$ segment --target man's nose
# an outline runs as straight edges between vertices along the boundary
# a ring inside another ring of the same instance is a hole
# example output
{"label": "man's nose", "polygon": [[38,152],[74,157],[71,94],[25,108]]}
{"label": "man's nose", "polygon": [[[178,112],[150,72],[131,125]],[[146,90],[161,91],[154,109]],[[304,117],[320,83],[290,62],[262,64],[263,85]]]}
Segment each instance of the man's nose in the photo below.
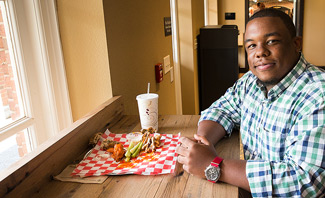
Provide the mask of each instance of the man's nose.
{"label": "man's nose", "polygon": [[266,46],[262,45],[258,45],[256,51],[256,56],[257,58],[266,57],[270,55],[270,51],[268,50]]}

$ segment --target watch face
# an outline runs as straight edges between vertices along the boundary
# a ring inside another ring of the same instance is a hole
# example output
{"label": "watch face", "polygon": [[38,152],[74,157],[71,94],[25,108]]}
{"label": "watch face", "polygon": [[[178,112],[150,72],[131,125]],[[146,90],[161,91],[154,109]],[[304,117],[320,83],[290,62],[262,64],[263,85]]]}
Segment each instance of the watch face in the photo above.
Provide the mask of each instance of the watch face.
{"label": "watch face", "polygon": [[220,167],[215,167],[210,165],[206,170],[205,173],[207,179],[211,181],[217,181],[219,179],[220,173]]}

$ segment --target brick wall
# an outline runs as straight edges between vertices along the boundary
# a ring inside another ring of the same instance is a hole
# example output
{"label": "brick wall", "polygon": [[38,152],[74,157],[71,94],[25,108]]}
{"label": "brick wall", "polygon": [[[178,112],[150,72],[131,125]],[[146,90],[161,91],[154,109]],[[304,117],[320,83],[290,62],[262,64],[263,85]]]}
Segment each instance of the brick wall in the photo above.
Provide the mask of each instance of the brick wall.
{"label": "brick wall", "polygon": [[[2,101],[2,108],[4,112],[5,118],[12,121],[16,120],[20,118],[20,112],[17,94],[15,83],[14,75],[9,53],[7,42],[7,38],[3,21],[2,14],[0,8],[0,93]],[[18,147],[18,151],[20,156],[21,157],[27,154],[27,150],[25,136],[23,131],[16,133],[16,139]]]}

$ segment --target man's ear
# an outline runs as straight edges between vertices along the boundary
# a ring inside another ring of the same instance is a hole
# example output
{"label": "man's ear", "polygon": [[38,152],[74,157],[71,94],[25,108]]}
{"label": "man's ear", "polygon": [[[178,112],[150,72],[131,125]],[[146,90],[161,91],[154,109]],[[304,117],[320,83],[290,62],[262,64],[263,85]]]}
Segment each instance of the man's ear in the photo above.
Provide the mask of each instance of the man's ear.
{"label": "man's ear", "polygon": [[296,50],[296,52],[301,52],[302,48],[302,37],[298,36],[297,36],[295,37],[294,38],[294,43]]}

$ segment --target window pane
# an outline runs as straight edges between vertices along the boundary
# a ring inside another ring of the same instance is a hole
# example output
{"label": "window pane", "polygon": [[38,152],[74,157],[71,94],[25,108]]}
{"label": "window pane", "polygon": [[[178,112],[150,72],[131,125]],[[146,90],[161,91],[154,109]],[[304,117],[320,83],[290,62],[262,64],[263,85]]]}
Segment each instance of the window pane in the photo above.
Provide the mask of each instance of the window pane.
{"label": "window pane", "polygon": [[12,55],[15,53],[11,50],[13,49],[10,45],[11,42],[10,37],[9,30],[6,18],[6,12],[3,2],[0,2],[0,10],[1,14],[0,15],[0,96],[1,94],[0,101],[0,128],[4,127],[12,122],[21,118],[25,116],[24,109],[22,105],[21,98],[21,92],[19,88],[19,83],[17,75],[17,69],[14,60],[15,60]]}
{"label": "window pane", "polygon": [[0,142],[0,172],[5,169],[7,168],[29,152],[30,152],[30,148],[27,146],[31,144],[29,142],[28,129],[26,129]]}

